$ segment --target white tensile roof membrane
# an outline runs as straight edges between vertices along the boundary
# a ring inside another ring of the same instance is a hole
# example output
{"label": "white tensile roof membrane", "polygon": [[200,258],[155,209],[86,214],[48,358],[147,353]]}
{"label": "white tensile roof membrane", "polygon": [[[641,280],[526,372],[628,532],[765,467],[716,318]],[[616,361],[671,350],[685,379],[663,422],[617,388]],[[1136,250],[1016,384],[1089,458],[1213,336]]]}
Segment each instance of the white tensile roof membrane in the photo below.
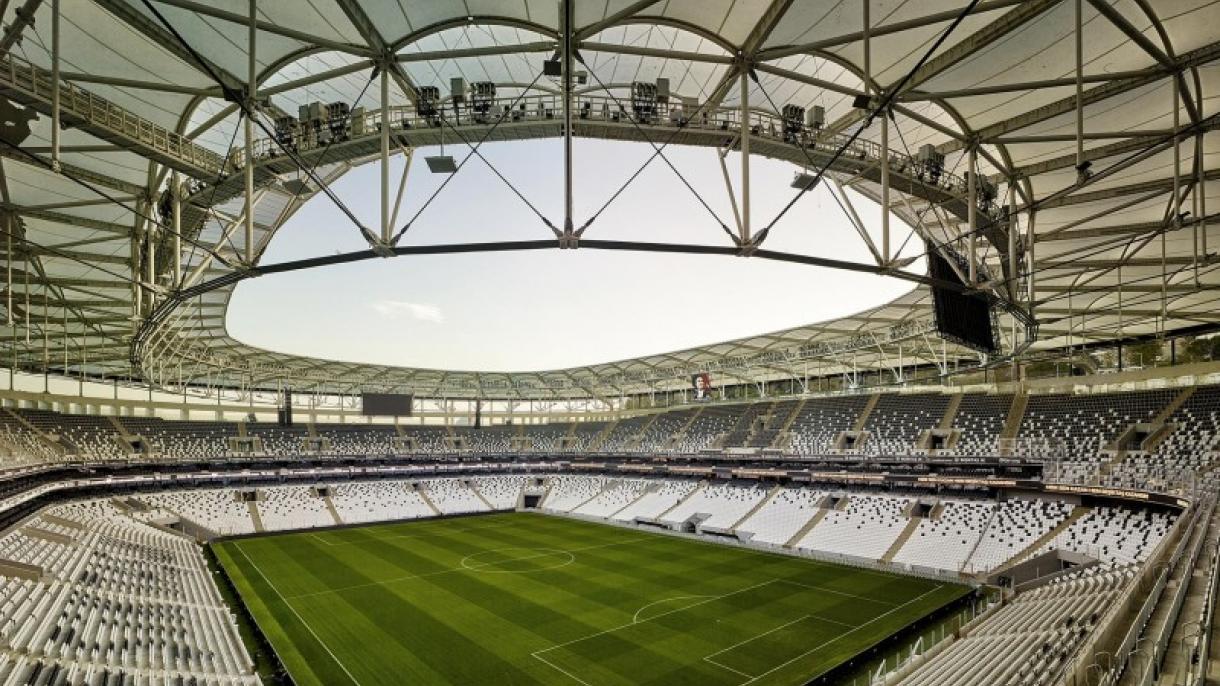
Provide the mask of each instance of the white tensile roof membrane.
{"label": "white tensile roof membrane", "polygon": [[[885,306],[833,321],[680,351],[574,369],[514,374],[396,368],[312,359],[255,348],[228,336],[223,320],[233,282],[174,299],[175,292],[246,271],[292,212],[354,166],[380,159],[379,137],[372,129],[319,154],[303,142],[298,155],[315,166],[312,180],[256,126],[252,232],[245,229],[244,128],[231,96],[248,82],[251,6],[255,7],[255,67],[265,126],[311,102],[359,103],[372,122],[383,108],[380,82],[369,83],[374,64],[387,65],[390,123],[416,122],[414,129],[394,129],[393,154],[433,140],[418,107],[419,88],[434,86],[448,96],[451,78],[496,83],[496,110],[518,98],[529,106],[523,120],[464,122],[472,141],[495,126],[491,140],[562,136],[561,118],[535,118],[535,103],[562,108],[560,79],[537,78],[542,61],[562,50],[559,1],[528,0],[62,0],[57,26],[51,0],[4,2],[2,96],[38,117],[0,146],[8,236],[6,361],[26,370],[137,379],[154,384],[274,388],[289,380],[302,391],[343,380],[347,389],[404,390],[431,397],[591,397],[680,387],[691,372],[713,368],[724,383],[920,364],[980,359],[930,332],[931,297],[925,284]],[[970,231],[966,172],[971,154],[996,199],[976,217],[976,262],[986,292],[1037,317],[1036,332],[998,307],[1003,355],[1210,326],[1218,322],[1217,174],[1216,93],[1220,91],[1220,6],[1205,0],[842,0],[571,0],[573,44],[589,77],[575,88],[573,103],[592,102],[590,118],[576,120],[573,135],[711,146],[738,144],[742,70],[747,68],[754,151],[818,168],[884,99],[893,105],[889,129],[891,205],[922,237],[967,256]],[[602,118],[602,106],[630,101],[631,83],[667,79],[672,98],[709,115],[676,132],[664,116],[640,125]],[[827,176],[879,200],[881,119],[876,117]],[[825,128],[785,141],[774,110],[788,104],[825,110]],[[52,141],[54,36],[57,29],[62,135]],[[928,144],[943,157],[943,178],[933,181],[911,156]],[[180,238],[173,235],[167,192],[176,179],[184,185]]]}

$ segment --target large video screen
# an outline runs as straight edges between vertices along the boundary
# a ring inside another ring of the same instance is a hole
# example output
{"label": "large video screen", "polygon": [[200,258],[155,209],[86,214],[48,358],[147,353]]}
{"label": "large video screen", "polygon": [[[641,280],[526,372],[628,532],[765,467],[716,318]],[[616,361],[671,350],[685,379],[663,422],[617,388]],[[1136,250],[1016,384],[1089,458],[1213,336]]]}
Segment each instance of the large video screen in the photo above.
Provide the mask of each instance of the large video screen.
{"label": "large video screen", "polygon": [[[939,333],[946,339],[985,353],[993,354],[999,351],[998,335],[993,325],[990,303],[985,296],[975,293],[964,293],[955,289],[933,286],[932,291],[936,326]],[[928,252],[929,271],[932,277],[946,282],[961,283],[960,278],[946,259],[930,248]]]}
{"label": "large video screen", "polygon": [[413,395],[407,394],[362,393],[362,414],[368,416],[407,416],[412,414]]}

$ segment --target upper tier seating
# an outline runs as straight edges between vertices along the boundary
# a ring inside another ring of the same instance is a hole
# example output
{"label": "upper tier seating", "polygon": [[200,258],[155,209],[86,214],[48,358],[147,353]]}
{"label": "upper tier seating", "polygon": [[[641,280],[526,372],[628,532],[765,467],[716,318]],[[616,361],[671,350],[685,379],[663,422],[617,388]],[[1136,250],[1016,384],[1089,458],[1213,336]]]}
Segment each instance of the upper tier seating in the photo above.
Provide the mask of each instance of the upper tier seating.
{"label": "upper tier seating", "polygon": [[1035,395],[1030,397],[1018,437],[1024,440],[1018,447],[1017,454],[1041,456],[1040,442],[1051,442],[1062,446],[1062,462],[1056,476],[1059,480],[1075,482],[1090,482],[1102,463],[1101,450],[1131,424],[1149,421],[1172,400],[1176,391],[1169,389],[1148,391],[1078,395]]}
{"label": "upper tier seating", "polygon": [[125,459],[131,450],[124,450],[120,443],[114,427],[106,417],[89,415],[63,414],[44,410],[22,409],[17,411],[31,424],[47,435],[58,435],[70,454],[89,457],[95,459]]}
{"label": "upper tier seating", "polygon": [[911,453],[921,432],[936,427],[946,410],[950,396],[943,394],[886,394],[881,396],[863,429],[868,432],[868,439],[863,443],[862,452],[872,455],[903,455]]}
{"label": "upper tier seating", "polygon": [[619,452],[626,451],[643,428],[652,418],[649,414],[624,418],[615,424],[602,443],[599,451],[606,452]]}
{"label": "upper tier seating", "polygon": [[787,399],[774,404],[770,413],[757,427],[755,432],[748,440],[747,447],[762,448],[771,447],[781,432],[786,422],[800,406],[801,400]]}
{"label": "upper tier seating", "polygon": [[159,418],[141,417],[121,417],[120,421],[130,433],[140,436],[151,442],[155,450],[168,457],[189,460],[204,460],[224,457],[228,452],[228,438],[237,436],[237,425],[232,422],[215,422],[191,420],[172,421]]}
{"label": "upper tier seating", "polygon": [[262,451],[266,455],[287,456],[301,454],[304,450],[303,445],[309,434],[307,427],[299,424],[289,427],[275,424],[257,423],[252,422],[246,424],[246,432],[248,437],[261,439]]}
{"label": "upper tier seating", "polygon": [[0,409],[0,459],[4,460],[4,466],[8,468],[31,464],[57,462],[62,459],[60,453],[15,418]]}
{"label": "upper tier seating", "polygon": [[591,450],[595,441],[605,430],[609,423],[607,422],[578,422],[575,427],[571,450],[573,452],[582,452]]}
{"label": "upper tier seating", "polygon": [[997,439],[1000,435],[1012,403],[1013,396],[1009,394],[994,395],[981,393],[968,393],[963,395],[952,426],[960,431],[957,443],[951,452],[963,455],[991,455],[997,452]]}
{"label": "upper tier seating", "polygon": [[694,454],[711,447],[723,436],[727,434],[738,420],[738,416],[743,406],[734,405],[732,406],[705,406],[694,419],[673,448],[676,452],[686,454]]}
{"label": "upper tier seating", "polygon": [[792,436],[790,451],[800,454],[824,454],[833,449],[836,436],[840,433],[851,429],[868,402],[868,397],[863,395],[819,398],[812,398],[807,401],[790,429]]}
{"label": "upper tier seating", "polygon": [[537,453],[554,454],[562,451],[563,439],[568,435],[571,425],[567,423],[555,423],[553,424],[529,425],[524,426],[524,436],[529,442],[530,450]]}
{"label": "upper tier seating", "polygon": [[377,424],[316,424],[315,429],[319,437],[329,440],[330,452],[341,455],[389,455],[397,452],[394,446],[398,433],[393,425]]}

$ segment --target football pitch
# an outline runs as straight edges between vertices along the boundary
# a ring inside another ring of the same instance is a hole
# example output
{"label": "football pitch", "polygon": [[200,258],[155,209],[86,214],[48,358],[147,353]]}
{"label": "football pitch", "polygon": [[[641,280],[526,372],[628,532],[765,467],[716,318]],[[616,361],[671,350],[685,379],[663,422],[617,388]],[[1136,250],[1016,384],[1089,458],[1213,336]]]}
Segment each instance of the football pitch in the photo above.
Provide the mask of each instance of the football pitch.
{"label": "football pitch", "polygon": [[969,588],[636,530],[532,513],[508,513],[227,540],[213,547],[261,629],[297,684],[380,686],[404,684],[482,684],[762,686],[801,684],[843,663],[912,622],[965,595]]}

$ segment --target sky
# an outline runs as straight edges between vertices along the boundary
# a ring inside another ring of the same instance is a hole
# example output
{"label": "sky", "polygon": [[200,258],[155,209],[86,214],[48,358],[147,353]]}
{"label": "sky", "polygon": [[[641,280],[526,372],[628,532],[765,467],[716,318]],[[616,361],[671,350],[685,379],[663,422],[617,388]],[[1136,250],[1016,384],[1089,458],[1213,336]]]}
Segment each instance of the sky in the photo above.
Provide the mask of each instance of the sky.
{"label": "sky", "polygon": [[[909,283],[891,278],[742,257],[552,249],[543,251],[397,257],[260,277],[238,285],[225,324],[236,339],[273,350],[332,359],[432,368],[490,371],[530,371],[581,366],[682,349],[822,321],[879,305],[911,289]],[[416,151],[396,226],[411,223],[400,244],[411,245],[554,238],[549,228],[478,157],[468,161],[429,204],[428,200],[447,177],[429,173],[422,157],[441,152],[435,148]],[[590,224],[583,237],[705,245],[729,245],[719,223],[661,158],[657,158]],[[841,209],[821,187],[804,195],[770,232],[766,248],[861,262],[872,258]],[[560,227],[563,215],[562,142],[554,139],[486,144],[479,151],[544,216]],[[583,225],[653,153],[646,143],[576,139],[574,146],[575,225]],[[324,195],[318,194],[284,225],[267,249],[263,264],[367,248],[351,221]],[[736,228],[724,178],[713,149],[669,146],[664,155],[725,225]],[[789,186],[797,167],[757,156],[751,162],[751,214],[754,231],[769,224],[797,192]],[[356,167],[331,187],[368,227],[380,227],[379,162]],[[880,208],[867,198],[853,196],[854,205],[872,234],[879,234]],[[735,191],[740,189],[740,156],[731,152],[726,160]],[[405,159],[400,154],[391,161],[391,185],[397,187]],[[895,246],[905,240],[910,230],[894,217]],[[469,150],[460,142],[445,149],[460,162]],[[922,247],[912,238],[902,255],[918,254]],[[922,261],[908,268],[923,271]]]}

